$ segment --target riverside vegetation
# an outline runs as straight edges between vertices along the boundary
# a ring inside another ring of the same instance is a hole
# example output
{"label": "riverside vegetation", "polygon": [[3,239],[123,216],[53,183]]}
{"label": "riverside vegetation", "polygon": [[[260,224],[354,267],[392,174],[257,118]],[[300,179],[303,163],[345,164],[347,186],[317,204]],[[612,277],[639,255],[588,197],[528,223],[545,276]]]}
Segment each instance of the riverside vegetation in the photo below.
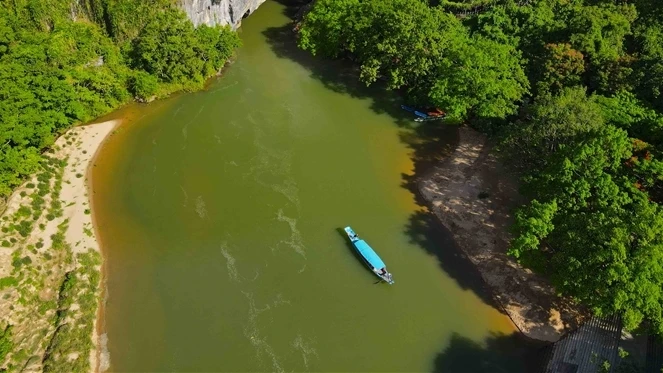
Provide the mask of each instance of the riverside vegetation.
{"label": "riverside vegetation", "polygon": [[[66,0],[13,0],[0,3],[0,166],[0,211],[4,211],[0,245],[0,371],[40,370],[54,372],[83,372],[93,368],[93,327],[97,309],[101,258],[93,243],[94,237],[89,216],[73,224],[86,234],[77,243],[67,238],[70,229],[69,215],[90,213],[88,205],[75,202],[75,197],[62,194],[63,183],[84,186],[85,167],[94,152],[78,148],[85,142],[78,137],[87,130],[78,128],[62,136],[54,148],[55,139],[73,126],[105,114],[134,99],[146,101],[181,90],[191,91],[201,89],[206,79],[219,71],[240,44],[238,35],[227,27],[194,27],[173,1],[99,0],[72,1]],[[75,175],[62,176],[75,169]],[[19,187],[31,175],[31,180]]]}
{"label": "riverside vegetation", "polygon": [[441,107],[453,118],[464,120],[493,137],[505,158],[522,174],[522,191],[531,201],[518,209],[513,230],[514,236],[509,253],[526,265],[548,276],[559,291],[591,309],[597,315],[621,314],[628,330],[644,326],[663,335],[663,163],[663,131],[663,3],[652,0],[619,1],[565,0],[512,1],[508,0],[455,2],[411,0],[318,0],[298,25],[300,47],[318,56],[351,58],[359,67],[359,79],[369,85],[381,78],[389,89],[402,89],[412,104]]}
{"label": "riverside vegetation", "polygon": [[240,42],[238,36],[227,27],[210,27],[202,25],[196,29],[172,0],[145,2],[134,0],[87,0],[78,2],[67,0],[13,0],[0,3],[0,79],[3,83],[0,90],[0,198],[4,199],[28,176],[38,169],[42,151],[53,143],[54,139],[69,127],[107,113],[132,99],[147,100],[181,90],[201,89],[206,78],[216,73],[226,62]]}

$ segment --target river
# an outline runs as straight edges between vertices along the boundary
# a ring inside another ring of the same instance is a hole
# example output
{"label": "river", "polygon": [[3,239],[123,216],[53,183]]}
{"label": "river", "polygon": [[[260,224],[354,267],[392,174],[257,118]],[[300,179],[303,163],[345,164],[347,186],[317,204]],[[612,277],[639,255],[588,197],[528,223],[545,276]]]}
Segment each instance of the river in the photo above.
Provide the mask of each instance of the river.
{"label": "river", "polygon": [[[451,148],[456,132],[437,123],[433,143],[406,113],[400,113],[397,97],[356,84],[343,64],[313,58],[294,49],[286,7],[270,0],[243,22],[240,32],[243,44],[234,63],[203,92],[184,94],[147,105],[133,105],[117,114],[127,119],[101,150],[93,169],[95,218],[104,250],[107,293],[103,330],[107,335],[112,371],[510,371],[521,368],[514,329],[507,317],[492,304],[476,275],[412,192],[412,173],[429,158],[421,156],[427,147]],[[357,258],[339,229],[350,224],[382,257],[397,282],[392,286],[380,282]]]}

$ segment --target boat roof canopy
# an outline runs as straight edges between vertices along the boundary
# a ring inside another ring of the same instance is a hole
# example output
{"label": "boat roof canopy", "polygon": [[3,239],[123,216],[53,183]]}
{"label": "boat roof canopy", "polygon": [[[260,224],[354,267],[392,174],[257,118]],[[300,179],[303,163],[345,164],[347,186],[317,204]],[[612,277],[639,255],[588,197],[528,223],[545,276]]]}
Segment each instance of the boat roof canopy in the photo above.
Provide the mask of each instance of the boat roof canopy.
{"label": "boat roof canopy", "polygon": [[354,242],[357,249],[361,254],[373,267],[377,269],[381,269],[386,267],[384,263],[378,255],[374,251],[364,240],[360,239],[360,240]]}

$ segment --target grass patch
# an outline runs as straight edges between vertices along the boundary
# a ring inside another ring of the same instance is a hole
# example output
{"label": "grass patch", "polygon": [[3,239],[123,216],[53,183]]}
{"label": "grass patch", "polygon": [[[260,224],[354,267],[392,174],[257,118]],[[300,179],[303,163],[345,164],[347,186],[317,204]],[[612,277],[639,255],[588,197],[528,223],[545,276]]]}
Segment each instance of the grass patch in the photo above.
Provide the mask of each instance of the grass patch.
{"label": "grass patch", "polygon": [[21,258],[14,258],[14,260],[12,262],[12,266],[17,270],[21,268],[22,266],[31,264],[32,262],[31,258],[29,256],[25,256]]}
{"label": "grass patch", "polygon": [[[1,278],[0,279],[0,290],[4,289],[5,288],[18,285],[18,282],[15,277],[9,276]],[[0,361],[2,361],[1,358]]]}
{"label": "grass patch", "polygon": [[85,228],[84,226],[83,230],[85,234],[89,237],[93,237],[93,233],[92,229],[88,228]]}
{"label": "grass patch", "polygon": [[[87,253],[77,255],[77,259],[81,266],[74,271],[67,273],[60,289],[57,305],[57,311],[54,323],[56,330],[48,345],[43,361],[44,372],[82,372],[89,371],[89,355],[94,343],[91,338],[94,318],[96,317],[97,299],[97,287],[100,275],[96,267],[101,261],[99,254],[91,250]],[[79,304],[79,311],[75,313],[70,309],[73,303]],[[70,359],[66,356],[72,352],[77,352],[79,356],[75,359]],[[77,316],[75,321],[65,323],[64,320],[68,320],[75,315]]]}
{"label": "grass patch", "polygon": [[25,218],[31,216],[32,212],[30,208],[27,206],[23,205],[17,210],[15,214],[19,217],[21,217]]}
{"label": "grass patch", "polygon": [[4,361],[7,354],[12,350],[13,346],[11,335],[12,325],[7,325],[4,329],[0,330],[0,362]]}
{"label": "grass patch", "polygon": [[30,233],[31,232],[33,227],[32,223],[27,220],[23,220],[18,224],[17,229],[17,230],[22,237],[27,237]]}
{"label": "grass patch", "polygon": [[47,215],[47,219],[54,220],[49,218],[50,216],[57,217],[62,216],[63,212],[62,203],[59,198],[62,188],[64,168],[66,161],[61,161],[56,164],[57,169],[55,173],[55,181],[53,186],[53,190],[51,194],[51,204]]}

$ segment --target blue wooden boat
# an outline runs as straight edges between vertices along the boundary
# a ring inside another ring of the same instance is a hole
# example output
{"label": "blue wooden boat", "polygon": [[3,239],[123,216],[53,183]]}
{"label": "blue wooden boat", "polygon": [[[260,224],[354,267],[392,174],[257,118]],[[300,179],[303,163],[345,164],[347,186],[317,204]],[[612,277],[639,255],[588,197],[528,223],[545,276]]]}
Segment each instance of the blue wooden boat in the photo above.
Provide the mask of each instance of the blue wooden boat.
{"label": "blue wooden boat", "polygon": [[388,272],[384,263],[374,250],[348,226],[344,228],[345,231],[352,243],[354,247],[369,268],[380,278],[389,284],[393,284],[394,282],[392,275]]}
{"label": "blue wooden boat", "polygon": [[419,117],[423,118],[427,118],[429,115],[425,113],[419,111],[411,107],[405,105],[401,105],[401,108],[407,111],[412,112]]}

